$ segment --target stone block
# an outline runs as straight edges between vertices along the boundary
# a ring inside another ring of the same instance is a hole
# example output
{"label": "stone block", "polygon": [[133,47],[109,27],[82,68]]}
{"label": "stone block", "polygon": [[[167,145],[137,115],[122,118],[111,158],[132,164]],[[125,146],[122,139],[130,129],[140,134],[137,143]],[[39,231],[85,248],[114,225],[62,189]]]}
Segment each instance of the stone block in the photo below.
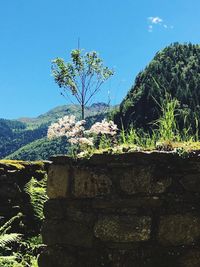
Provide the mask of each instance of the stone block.
{"label": "stone block", "polygon": [[1,173],[3,174],[0,174],[0,182],[3,183],[4,181],[4,184],[7,180],[7,175],[5,173]]}
{"label": "stone block", "polygon": [[150,239],[151,225],[151,218],[146,216],[136,217],[138,216],[107,216],[100,218],[95,225],[94,230],[95,237],[101,240],[101,241],[122,242],[133,242],[146,241]]}
{"label": "stone block", "polygon": [[44,249],[44,250],[40,255],[38,261],[39,266],[42,267],[72,267],[77,266],[77,260],[75,256],[71,255],[71,253],[56,246],[54,248],[50,248],[50,247]]}
{"label": "stone block", "polygon": [[181,245],[188,245],[200,239],[200,217],[198,217],[188,214],[184,215],[170,215],[161,217],[160,222],[158,236],[158,241],[164,245],[174,245],[172,246]]}
{"label": "stone block", "polygon": [[64,198],[69,196],[70,192],[69,191],[69,178],[70,180],[69,166],[61,165],[51,165],[49,168],[48,174],[47,189],[47,194],[50,199],[60,198]]}
{"label": "stone block", "polygon": [[47,220],[52,219],[61,221],[65,220],[70,221],[79,222],[83,224],[89,225],[90,224],[94,224],[96,217],[95,213],[90,209],[89,211],[86,207],[86,205],[82,210],[81,207],[71,206],[70,200],[66,199],[51,199],[44,203],[44,213],[45,217]]}
{"label": "stone block", "polygon": [[61,220],[65,219],[66,214],[65,213],[65,203],[63,203],[63,199],[49,199],[49,200],[45,202],[44,207],[44,214],[46,219],[56,219]]}
{"label": "stone block", "polygon": [[182,267],[199,267],[200,265],[200,249],[193,249],[189,251],[182,257],[180,262]]}
{"label": "stone block", "polygon": [[93,170],[84,168],[78,168],[74,170],[74,177],[73,192],[73,196],[77,198],[91,198],[109,195],[111,191],[112,182],[110,178],[108,177],[106,173],[99,173]]}
{"label": "stone block", "polygon": [[120,185],[122,191],[127,194],[130,195],[138,193],[146,193],[150,194],[163,193],[171,184],[171,178],[167,177],[165,173],[161,174],[161,172],[157,172],[154,166],[139,166],[131,169],[126,170],[121,174]]}
{"label": "stone block", "polygon": [[88,225],[94,225],[94,224],[96,217],[94,213],[90,212],[82,211],[78,209],[70,208],[70,207],[66,209],[66,216],[68,221],[72,221],[82,223]]}
{"label": "stone block", "polygon": [[93,231],[92,227],[89,227],[89,226],[82,223],[78,223],[73,221],[57,220],[46,220],[43,225],[42,229],[42,233],[43,241],[46,244],[50,246],[57,245],[67,245],[83,247],[92,247],[93,243]]}
{"label": "stone block", "polygon": [[1,168],[0,166],[0,176],[5,174],[5,172],[4,168]]}
{"label": "stone block", "polygon": [[190,173],[186,175],[180,180],[181,183],[185,189],[185,190],[193,192],[200,192],[200,173],[197,173],[191,174]]}

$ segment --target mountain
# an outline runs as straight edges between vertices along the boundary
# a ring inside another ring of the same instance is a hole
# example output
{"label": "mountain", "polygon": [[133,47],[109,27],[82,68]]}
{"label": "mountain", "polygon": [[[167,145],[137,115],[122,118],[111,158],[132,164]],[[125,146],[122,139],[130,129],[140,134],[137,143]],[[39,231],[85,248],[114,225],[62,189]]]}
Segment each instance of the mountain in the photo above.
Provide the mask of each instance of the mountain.
{"label": "mountain", "polygon": [[184,118],[187,120],[188,126],[191,122],[193,127],[195,127],[193,123],[195,119],[200,117],[200,45],[175,43],[158,52],[148,66],[141,72],[137,76],[134,84],[121,104],[118,112],[114,116],[114,120],[120,128],[123,123],[124,128],[127,128],[132,125],[135,127],[140,128],[149,129],[154,121],[160,117],[161,111],[161,106],[167,94],[173,98],[177,98],[179,102],[178,113],[179,115],[178,120],[180,128],[182,127]]}
{"label": "mountain", "polygon": [[19,121],[15,121],[0,119],[0,158],[3,158],[11,153],[12,153],[21,147],[37,139],[41,138],[46,135],[47,131],[47,125],[40,125],[40,127],[33,129],[29,129],[29,128],[26,124]]}
{"label": "mountain", "polygon": [[48,160],[51,156],[61,154],[66,154],[68,150],[68,144],[66,138],[61,138],[50,140],[46,138],[48,137],[44,137],[40,139],[38,139],[20,148],[13,153],[7,156],[6,159],[16,159],[28,161],[41,160]]}
{"label": "mountain", "polygon": [[[64,105],[56,107],[45,113],[41,115],[36,118],[20,118],[16,120],[26,124],[28,127],[32,129],[40,127],[41,125],[48,124],[48,125],[53,122],[67,115],[75,115],[77,120],[81,120],[81,109],[79,105],[74,105],[70,104],[68,105]],[[103,113],[107,111],[108,107],[108,105],[104,103],[95,103],[90,106],[85,108],[85,118],[97,115],[100,113]]]}
{"label": "mountain", "polygon": [[[77,105],[65,105],[54,108],[46,113],[41,115],[36,118],[20,118],[16,120],[12,120],[0,119],[0,159],[5,157],[15,159],[31,160],[48,159],[50,155],[55,154],[62,154],[67,152],[67,147],[66,140],[62,139],[54,140],[47,140],[47,131],[48,127],[51,123],[56,121],[60,118],[67,115],[75,115],[78,121],[81,117],[81,108]],[[85,113],[86,117],[86,125],[88,128],[92,124],[97,121],[101,121],[106,116],[108,109],[108,105],[101,103],[97,103],[85,108],[86,109]]]}

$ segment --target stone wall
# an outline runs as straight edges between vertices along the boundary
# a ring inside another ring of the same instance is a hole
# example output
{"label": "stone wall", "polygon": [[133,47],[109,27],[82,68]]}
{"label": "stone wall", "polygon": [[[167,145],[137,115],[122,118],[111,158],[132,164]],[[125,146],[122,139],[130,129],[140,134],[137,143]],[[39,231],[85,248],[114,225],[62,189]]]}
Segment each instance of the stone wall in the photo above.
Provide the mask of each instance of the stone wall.
{"label": "stone wall", "polygon": [[42,231],[43,238],[46,248],[39,258],[39,267],[112,267],[200,267],[200,159],[197,152],[188,158],[182,158],[171,153],[154,152],[150,153],[137,152],[128,154],[114,155],[103,154],[99,155],[94,155],[88,160],[73,161],[66,157],[55,157],[49,169],[48,184],[47,188],[49,199],[46,203],[44,211],[46,217]]}
{"label": "stone wall", "polygon": [[48,163],[40,162],[11,161],[9,160],[0,160],[0,226],[6,222],[10,219],[18,214],[22,214],[18,222],[13,225],[13,231],[27,235],[39,234],[41,226],[39,222],[35,220],[33,208],[30,202],[30,198],[24,189],[25,186],[31,179],[33,177],[39,180],[43,179],[46,174],[46,168]]}

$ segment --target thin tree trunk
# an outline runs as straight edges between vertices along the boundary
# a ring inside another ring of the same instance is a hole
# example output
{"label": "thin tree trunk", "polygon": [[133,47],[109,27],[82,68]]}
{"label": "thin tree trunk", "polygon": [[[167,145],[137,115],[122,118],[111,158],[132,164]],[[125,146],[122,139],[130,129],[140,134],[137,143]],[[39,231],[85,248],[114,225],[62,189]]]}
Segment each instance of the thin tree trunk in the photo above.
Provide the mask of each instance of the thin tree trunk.
{"label": "thin tree trunk", "polygon": [[82,120],[86,119],[85,118],[84,109],[84,104],[81,105],[82,116]]}

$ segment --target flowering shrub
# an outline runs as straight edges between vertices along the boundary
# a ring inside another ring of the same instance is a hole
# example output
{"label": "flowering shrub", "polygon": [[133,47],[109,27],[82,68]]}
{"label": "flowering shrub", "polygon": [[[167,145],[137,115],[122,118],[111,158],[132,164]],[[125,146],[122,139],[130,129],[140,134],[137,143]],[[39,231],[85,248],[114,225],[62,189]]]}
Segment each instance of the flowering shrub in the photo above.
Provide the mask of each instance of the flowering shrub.
{"label": "flowering shrub", "polygon": [[[68,138],[68,142],[72,145],[72,147],[76,148],[76,154],[81,152],[90,147],[96,146],[102,148],[108,147],[108,144],[111,145],[112,141],[116,135],[118,130],[116,126],[112,120],[108,122],[105,118],[102,122],[97,122],[89,129],[91,130],[86,131],[84,125],[86,120],[82,120],[77,122],[76,123],[75,116],[71,115],[72,116],[66,116],[59,119],[57,123],[52,123],[48,129],[47,136],[50,139],[65,136]],[[94,145],[94,135],[98,141]],[[74,149],[73,154],[74,156]]]}
{"label": "flowering shrub", "polygon": [[80,138],[75,137],[77,138],[73,137],[75,138],[70,138],[69,141],[71,144],[74,144],[78,145],[76,144],[83,145],[91,146],[95,145],[93,143],[93,138],[79,137]]}
{"label": "flowering shrub", "polygon": [[59,119],[58,122],[51,124],[49,128],[48,127],[47,137],[50,139],[65,136],[68,138],[68,142],[72,145],[71,149],[71,153],[73,156],[77,156],[75,155],[81,152],[81,151],[93,146],[93,138],[87,138],[84,136],[85,132],[84,123],[85,125],[85,120],[83,120],[76,122],[75,118],[76,117],[72,115],[70,116],[66,116],[62,118]]}
{"label": "flowering shrub", "polygon": [[114,136],[117,134],[117,126],[113,121],[109,121],[109,122],[105,119],[103,120],[101,121],[103,122],[97,122],[93,125],[92,126],[90,130],[89,129],[88,133],[93,133],[98,135],[99,134],[103,134],[107,135]]}
{"label": "flowering shrub", "polygon": [[61,136],[72,137],[79,137],[83,135],[83,131],[85,130],[83,124],[84,126],[85,122],[84,120],[76,122],[75,120],[75,116],[71,115],[72,116],[66,116],[62,118],[59,119],[58,122],[51,124],[51,125],[48,129],[47,136],[49,139],[56,138]]}

